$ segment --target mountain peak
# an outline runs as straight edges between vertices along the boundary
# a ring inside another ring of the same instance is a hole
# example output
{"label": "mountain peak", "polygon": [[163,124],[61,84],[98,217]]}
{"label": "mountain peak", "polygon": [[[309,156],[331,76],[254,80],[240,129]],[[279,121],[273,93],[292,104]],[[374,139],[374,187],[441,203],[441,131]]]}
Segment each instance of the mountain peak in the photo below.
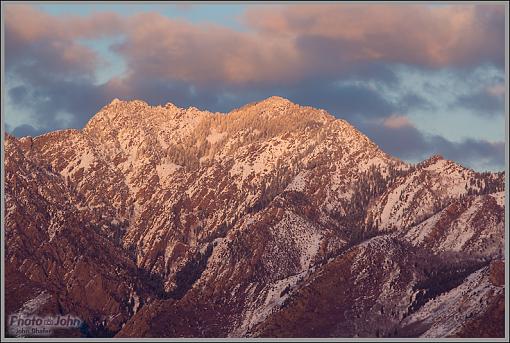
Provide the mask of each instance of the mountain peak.
{"label": "mountain peak", "polygon": [[[73,313],[83,321],[94,336],[209,337],[317,336],[317,323],[333,318],[320,328],[323,336],[366,336],[423,335],[423,323],[449,322],[443,327],[432,326],[428,331],[449,334],[475,320],[488,321],[476,313],[492,313],[492,305],[504,297],[504,287],[491,282],[493,276],[502,281],[504,262],[496,269],[478,261],[504,257],[504,175],[480,174],[463,170],[436,154],[427,160],[430,165],[411,168],[386,154],[345,120],[337,120],[324,110],[295,104],[281,97],[272,97],[224,115],[170,105],[150,106],[141,100],[114,100],[95,115],[82,131],[58,131],[36,138],[15,138],[6,134],[5,218],[6,238],[6,271],[14,271],[9,281],[18,287],[6,287],[7,313],[24,313],[28,304],[42,305],[37,314],[57,316],[56,303],[72,304]],[[420,306],[416,306],[417,288],[424,292],[435,291],[443,273],[461,283],[440,290],[445,294],[437,297],[419,297]],[[320,311],[303,318],[301,304],[317,304]],[[228,304],[211,319],[211,309],[217,304]],[[365,325],[372,318],[380,318],[382,325]],[[110,280],[116,280],[118,287],[100,287]],[[327,293],[306,291],[331,288]],[[38,265],[51,266],[51,274],[46,271]],[[46,251],[66,251],[61,256]],[[31,289],[42,290],[36,298]]]}
{"label": "mountain peak", "polygon": [[315,108],[310,106],[304,106],[294,103],[288,99],[278,96],[272,96],[263,100],[250,103],[229,112],[228,115],[232,117],[254,117],[258,120],[267,121],[282,120],[286,123],[281,125],[291,125],[289,126],[304,124],[313,122],[317,123],[324,124],[335,119],[335,117],[326,111],[322,109]]}
{"label": "mountain peak", "polygon": [[423,162],[429,165],[437,163],[437,162],[445,160],[445,159],[442,155],[438,154],[434,154]]}
{"label": "mountain peak", "polygon": [[257,103],[260,104],[271,106],[293,105],[295,105],[294,103],[287,99],[279,96],[271,96]]}
{"label": "mountain peak", "polygon": [[117,106],[121,105],[130,106],[143,106],[145,107],[150,105],[146,102],[142,100],[137,99],[127,100],[121,100],[117,98],[114,98],[109,104],[105,106],[106,108],[112,106]]}
{"label": "mountain peak", "polygon": [[427,159],[418,164],[418,165],[422,166],[425,170],[440,170],[446,168],[450,166],[456,165],[458,166],[456,163],[443,157],[442,155],[438,154],[434,154]]}

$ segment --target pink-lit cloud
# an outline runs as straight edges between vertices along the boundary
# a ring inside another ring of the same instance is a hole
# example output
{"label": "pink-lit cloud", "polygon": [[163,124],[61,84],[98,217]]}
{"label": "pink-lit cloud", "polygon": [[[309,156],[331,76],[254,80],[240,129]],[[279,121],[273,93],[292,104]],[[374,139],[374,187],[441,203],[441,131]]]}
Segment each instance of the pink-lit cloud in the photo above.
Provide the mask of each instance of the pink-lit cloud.
{"label": "pink-lit cloud", "polygon": [[[71,113],[74,118],[73,127],[80,127],[101,107],[113,98],[140,98],[152,103],[179,102],[214,110],[224,110],[274,94],[286,95],[295,102],[321,107],[356,124],[391,153],[406,157],[415,156],[419,153],[449,151],[452,156],[460,156],[468,151],[478,151],[473,160],[494,151],[500,165],[501,144],[494,146],[484,141],[468,141],[463,145],[457,145],[440,137],[425,137],[404,115],[414,108],[432,105],[411,90],[400,89],[396,97],[386,97],[376,88],[368,87],[372,81],[391,87],[399,87],[398,75],[393,70],[395,64],[403,64],[425,72],[444,68],[453,71],[451,78],[462,78],[461,73],[485,64],[492,64],[503,73],[504,57],[504,5],[454,5],[435,7],[417,4],[380,5],[368,4],[266,5],[249,6],[241,24],[245,24],[244,31],[217,24],[172,19],[154,11],[129,15],[95,12],[83,16],[51,15],[33,6],[8,4],[4,7],[6,72],[17,84],[9,84],[7,93],[16,108],[28,106],[35,115],[28,122],[38,129],[60,128],[56,113]],[[484,84],[456,99],[452,96],[452,106],[495,118],[494,113],[501,114],[505,87],[499,78],[489,85]],[[126,65],[125,72],[99,84],[94,77],[107,61],[100,50],[94,48],[94,40],[116,37],[111,48]]]}
{"label": "pink-lit cloud", "polygon": [[263,37],[253,32],[240,32],[213,24],[194,24],[184,21],[173,20],[154,13],[138,14],[130,18],[125,41],[114,49],[124,56],[134,73],[170,78],[176,80],[201,83],[222,82],[236,84],[254,82],[275,82],[282,78],[289,79],[293,77],[292,72],[296,59],[295,52],[292,42],[281,38]]}
{"label": "pink-lit cloud", "polygon": [[95,39],[105,37],[123,32],[124,22],[114,13],[97,13],[88,17],[72,16],[58,17],[52,16],[32,6],[15,4],[5,6],[6,63],[8,68],[20,63],[37,63],[49,67],[49,71],[61,73],[72,71],[72,74],[78,73],[93,74],[98,65],[102,62],[102,58],[91,49],[80,43],[78,39]]}
{"label": "pink-lit cloud", "polygon": [[386,128],[390,128],[395,129],[406,127],[411,127],[413,126],[408,117],[400,115],[394,114],[383,120],[383,124]]}
{"label": "pink-lit cloud", "polygon": [[364,63],[402,63],[431,68],[476,64],[491,62],[502,66],[504,55],[504,6],[472,5],[437,7],[413,5],[320,4],[320,5],[258,6],[247,10],[244,20],[251,30],[239,31],[213,24],[198,24],[169,18],[156,13],[142,13],[127,18],[111,13],[94,13],[87,16],[55,17],[27,5],[6,5],[6,33],[11,42],[10,49],[16,51],[16,45],[51,40],[54,50],[59,50],[63,64],[78,64],[91,68],[98,63],[98,57],[86,47],[77,43],[77,39],[92,39],[117,34],[125,35],[125,40],[114,48],[127,60],[129,74],[163,77],[175,80],[205,84],[219,82],[238,85],[258,83],[273,83],[287,84],[320,74],[326,75],[337,74]]}
{"label": "pink-lit cloud", "polygon": [[492,5],[458,5],[435,7],[413,4],[366,5],[362,4],[329,4],[325,5],[301,5],[274,7],[259,7],[249,10],[246,15],[247,22],[256,30],[270,36],[281,36],[296,40],[305,37],[322,38],[332,42],[339,42],[339,50],[332,49],[332,53],[337,53],[341,59],[349,61],[372,60],[413,64],[430,67],[441,67],[486,62],[503,63],[504,28],[504,6]]}
{"label": "pink-lit cloud", "polygon": [[232,84],[271,83],[287,84],[312,76],[338,74],[364,63],[402,63],[428,68],[457,67],[488,62],[502,66],[504,30],[501,24],[504,17],[503,6],[472,6],[428,7],[420,5],[385,5],[327,4],[329,5],[258,6],[248,10],[244,19],[252,31],[238,32],[232,29],[213,25],[200,25],[177,21],[155,14],[142,14],[129,19],[127,39],[118,49],[127,59],[132,69],[151,75],[161,75],[179,80],[202,83],[221,82]]}
{"label": "pink-lit cloud", "polygon": [[68,40],[80,38],[91,39],[109,35],[121,32],[126,24],[122,18],[115,13],[105,12],[97,12],[87,16],[68,15],[60,17],[50,15],[30,5],[15,4],[5,5],[5,16],[6,28],[20,39],[31,42],[41,39],[50,37],[54,39]]}
{"label": "pink-lit cloud", "polygon": [[488,87],[487,89],[487,93],[495,97],[502,97],[505,95],[506,89],[505,85],[503,83],[499,83]]}

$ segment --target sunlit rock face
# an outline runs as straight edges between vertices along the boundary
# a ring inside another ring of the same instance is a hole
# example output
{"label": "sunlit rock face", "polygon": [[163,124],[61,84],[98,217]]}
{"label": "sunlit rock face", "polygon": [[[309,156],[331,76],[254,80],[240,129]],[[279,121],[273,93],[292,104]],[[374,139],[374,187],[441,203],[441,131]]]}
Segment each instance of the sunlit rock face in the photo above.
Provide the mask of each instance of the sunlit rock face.
{"label": "sunlit rock face", "polygon": [[504,333],[504,173],[478,173],[437,156],[412,166],[387,154],[354,127],[320,109],[300,106],[278,96],[224,114],[168,105],[153,107],[142,101],[115,100],[98,112],[82,130],[63,130],[35,137],[5,137],[5,234],[6,318],[9,314],[74,315],[85,321],[81,328],[56,330],[54,336],[67,337],[436,337],[502,337]]}

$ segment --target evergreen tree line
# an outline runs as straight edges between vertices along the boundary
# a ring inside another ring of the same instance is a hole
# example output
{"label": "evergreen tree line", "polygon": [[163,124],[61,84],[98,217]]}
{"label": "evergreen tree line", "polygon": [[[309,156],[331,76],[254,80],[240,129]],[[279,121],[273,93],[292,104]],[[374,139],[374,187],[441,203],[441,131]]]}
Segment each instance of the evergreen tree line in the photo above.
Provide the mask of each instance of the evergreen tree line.
{"label": "evergreen tree line", "polygon": [[477,173],[475,177],[470,180],[469,186],[466,184],[467,194],[470,195],[484,195],[504,191],[504,173],[502,172],[494,174],[489,172],[484,172],[480,173]]}
{"label": "evergreen tree line", "polygon": [[371,214],[366,213],[370,202],[380,195],[400,177],[413,171],[414,167],[407,169],[400,169],[393,166],[389,166],[384,176],[378,166],[372,166],[366,171],[361,173],[357,181],[353,186],[355,192],[350,200],[346,205],[345,211],[346,213],[346,224],[352,228],[351,242],[358,242],[376,235],[379,223],[372,218]]}
{"label": "evergreen tree line", "polygon": [[[328,134],[321,129],[319,123],[305,110],[290,113],[286,115],[276,115],[272,117],[264,117],[257,111],[250,111],[244,112],[235,112],[229,115],[213,114],[201,120],[191,133],[169,147],[167,155],[171,162],[192,170],[207,162],[201,161],[202,156],[212,158],[216,153],[224,148],[227,141],[231,143],[226,154],[231,154],[238,150],[241,146],[245,146],[255,142],[265,140],[287,132],[312,130],[317,131],[317,140],[322,139]],[[212,133],[221,134],[223,138],[211,144],[206,138]]]}

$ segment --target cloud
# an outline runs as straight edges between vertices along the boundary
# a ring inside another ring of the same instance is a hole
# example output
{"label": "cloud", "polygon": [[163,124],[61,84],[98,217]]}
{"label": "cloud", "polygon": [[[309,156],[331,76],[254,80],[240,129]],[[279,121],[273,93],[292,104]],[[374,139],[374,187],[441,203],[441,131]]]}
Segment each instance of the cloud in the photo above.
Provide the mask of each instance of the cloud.
{"label": "cloud", "polygon": [[8,94],[12,100],[14,102],[20,104],[26,102],[29,94],[27,87],[20,85],[22,86],[17,86],[12,88],[8,90]]}
{"label": "cloud", "polygon": [[112,99],[111,94],[105,86],[97,86],[91,83],[87,80],[75,79],[69,79],[67,80],[53,77],[49,74],[36,68],[32,70],[31,78],[22,78],[24,84],[8,89],[7,92],[8,100],[12,108],[22,109],[30,113],[31,117],[26,119],[30,122],[37,126],[46,130],[52,130],[67,127],[73,127],[78,128],[83,127],[93,114]]}
{"label": "cloud", "polygon": [[407,117],[394,114],[387,118],[383,120],[383,126],[390,129],[399,129],[412,126],[412,124]]}
{"label": "cloud", "polygon": [[366,122],[358,126],[362,131],[385,151],[392,155],[403,159],[417,162],[436,154],[443,155],[445,158],[453,160],[463,165],[476,170],[504,170],[505,166],[505,141],[491,142],[481,139],[473,139],[469,138],[458,142],[451,141],[439,135],[433,135],[425,134],[420,131],[404,116],[392,116],[382,121],[382,126],[380,122]]}
{"label": "cloud", "polygon": [[506,89],[504,84],[503,83],[499,83],[488,87],[487,89],[487,93],[495,97],[502,97],[505,95]]}
{"label": "cloud", "polygon": [[504,170],[505,166],[505,141],[494,142],[490,142],[486,140],[466,139],[461,142],[452,142],[440,136],[433,136],[431,139],[436,150],[442,154],[447,158],[453,160],[477,170]]}
{"label": "cloud", "polygon": [[415,65],[434,68],[475,65],[483,63],[493,63],[503,67],[504,63],[504,6],[474,5],[433,7],[415,4],[403,5],[328,4],[324,5],[265,6],[255,7],[247,12],[246,21],[255,29],[268,35],[292,38],[299,42],[304,53],[314,54],[313,47],[329,48],[327,58],[342,61],[344,65],[366,61],[382,61]]}
{"label": "cloud", "polygon": [[36,136],[41,134],[44,133],[44,130],[37,129],[32,126],[28,124],[25,124],[18,126],[11,131],[12,130],[6,130],[9,132],[14,136],[18,137],[29,136]]}
{"label": "cloud", "polygon": [[412,125],[410,125],[408,120],[401,117],[390,117],[389,119],[381,121],[364,122],[358,125],[358,128],[377,144],[379,145],[381,149],[390,154],[405,160],[420,160],[426,158],[431,152],[431,148],[430,143],[418,129]]}
{"label": "cloud", "polygon": [[77,42],[78,39],[87,39],[100,38],[121,32],[124,25],[119,16],[112,13],[96,13],[87,17],[71,16],[57,17],[49,15],[29,5],[10,4],[5,6],[5,31],[6,71],[19,70],[27,66],[43,67],[49,73],[54,73],[61,76],[75,76],[81,74],[92,75],[101,59],[92,50]]}
{"label": "cloud", "polygon": [[26,119],[35,126],[19,126],[13,129],[14,135],[52,130],[65,127],[80,127],[101,107],[110,99],[111,94],[104,92],[105,86],[95,84],[95,72],[105,62],[102,57],[90,48],[80,42],[81,39],[97,39],[121,32],[124,24],[117,15],[110,13],[97,13],[87,16],[52,16],[29,5],[7,4],[5,8],[5,64],[7,97],[12,109],[23,109]]}
{"label": "cloud", "polygon": [[202,84],[222,83],[240,85],[256,83],[287,84],[332,73],[339,75],[361,66],[377,63],[402,63],[428,68],[477,65],[483,63],[494,63],[502,68],[504,60],[504,6],[477,5],[434,7],[415,5],[322,4],[318,5],[258,6],[248,9],[244,21],[252,30],[240,31],[213,24],[198,24],[169,18],[156,13],[140,13],[126,18],[112,13],[94,13],[85,17],[54,17],[27,5],[6,5],[7,64],[15,63],[15,57],[32,47],[32,56],[44,57],[45,63],[55,62],[52,71],[75,68],[92,73],[100,58],[90,49],[76,41],[79,39],[93,39],[120,34],[126,37],[124,41],[115,45],[113,49],[127,60],[130,73],[147,77],[163,77],[174,80]]}
{"label": "cloud", "polygon": [[131,16],[120,16],[113,13],[94,13],[87,16],[55,17],[27,5],[7,5],[6,10],[7,68],[22,63],[33,63],[48,66],[48,72],[71,73],[78,71],[92,76],[102,58],[85,45],[79,43],[79,39],[95,39],[121,34],[125,39],[111,48],[126,60],[130,77],[154,77],[211,86],[218,83],[237,86],[264,85],[288,85],[308,79],[335,75],[339,77],[357,70],[358,74],[378,72],[387,72],[381,66],[401,63],[430,68],[493,63],[502,67],[504,58],[504,6],[477,5],[434,7],[411,5],[323,4],[319,5],[259,6],[247,9],[245,22],[252,30],[240,31],[214,24],[201,24],[172,19],[156,13],[141,13]]}
{"label": "cloud", "polygon": [[505,89],[504,85],[498,84],[496,85],[490,86],[484,89],[475,91],[470,93],[459,96],[451,106],[453,107],[457,106],[468,110],[484,117],[492,117],[498,115],[504,116],[504,99]]}
{"label": "cloud", "polygon": [[271,37],[261,37],[255,33],[240,32],[213,24],[194,24],[184,21],[170,19],[154,13],[144,13],[130,17],[125,41],[115,46],[115,51],[125,57],[132,74],[147,77],[165,77],[169,79],[200,84],[212,84],[220,82],[227,84],[239,84],[256,82],[269,83],[292,79],[297,57],[290,41]]}
{"label": "cloud", "polygon": [[383,97],[380,92],[365,83],[344,81],[339,83],[338,82],[323,80],[308,80],[294,87],[289,87],[283,92],[286,97],[298,103],[326,109],[331,113],[340,118],[355,122],[369,118],[376,118],[389,116],[397,110],[397,106]]}
{"label": "cloud", "polygon": [[430,7],[419,5],[395,5],[323,4],[319,5],[273,6],[259,6],[248,9],[245,20],[252,30],[240,32],[213,24],[196,24],[170,19],[154,13],[139,14],[128,19],[126,40],[115,47],[116,51],[125,57],[133,73],[146,76],[163,76],[171,79],[199,84],[221,83],[235,85],[270,84],[289,85],[307,79],[334,75],[338,77],[366,66],[381,64],[405,64],[426,68],[462,67],[491,63],[503,68],[504,62],[504,6],[462,6]]}
{"label": "cloud", "polygon": [[[488,156],[495,156],[489,163],[500,163],[497,144],[474,140],[455,143],[438,136],[425,136],[403,116],[415,109],[434,111],[437,104],[402,86],[402,80],[395,72],[395,67],[404,64],[425,74],[432,70],[452,70],[451,78],[460,77],[459,69],[468,70],[487,64],[496,66],[499,74],[503,73],[504,49],[504,5],[454,5],[438,7],[419,5],[329,4],[312,5],[250,6],[244,18],[246,30],[240,31],[213,23],[205,24],[173,19],[154,13],[139,13],[131,16],[97,12],[84,16],[52,16],[32,6],[8,4],[5,8],[6,93],[11,107],[31,114],[27,116],[27,125],[11,125],[16,135],[68,127],[82,127],[92,115],[113,98],[142,99],[151,104],[161,104],[170,101],[180,106],[195,106],[209,110],[226,111],[237,106],[276,94],[284,96],[298,103],[324,108],[339,117],[349,120],[391,153],[404,158],[414,159],[435,151],[460,158],[477,155],[481,161]],[[489,116],[500,110],[505,89],[499,80],[482,89],[474,88],[472,94],[461,94],[452,104]],[[100,84],[96,78],[99,69],[113,62],[97,49],[93,49],[94,41],[116,36],[109,48],[126,64],[126,71]],[[380,84],[389,89],[388,93],[381,92]]]}
{"label": "cloud", "polygon": [[403,95],[399,100],[399,108],[400,112],[407,112],[411,110],[421,109],[428,110],[437,110],[436,106],[430,102],[430,101],[419,95],[408,91],[408,92]]}
{"label": "cloud", "polygon": [[9,4],[5,6],[5,18],[6,30],[8,30],[18,38],[26,42],[34,42],[40,39],[49,37],[61,40],[69,40],[77,38],[96,38],[119,32],[123,25],[121,17],[111,12],[95,12],[94,14],[87,16],[66,15],[62,17],[58,17],[50,15],[30,5],[14,4]]}

